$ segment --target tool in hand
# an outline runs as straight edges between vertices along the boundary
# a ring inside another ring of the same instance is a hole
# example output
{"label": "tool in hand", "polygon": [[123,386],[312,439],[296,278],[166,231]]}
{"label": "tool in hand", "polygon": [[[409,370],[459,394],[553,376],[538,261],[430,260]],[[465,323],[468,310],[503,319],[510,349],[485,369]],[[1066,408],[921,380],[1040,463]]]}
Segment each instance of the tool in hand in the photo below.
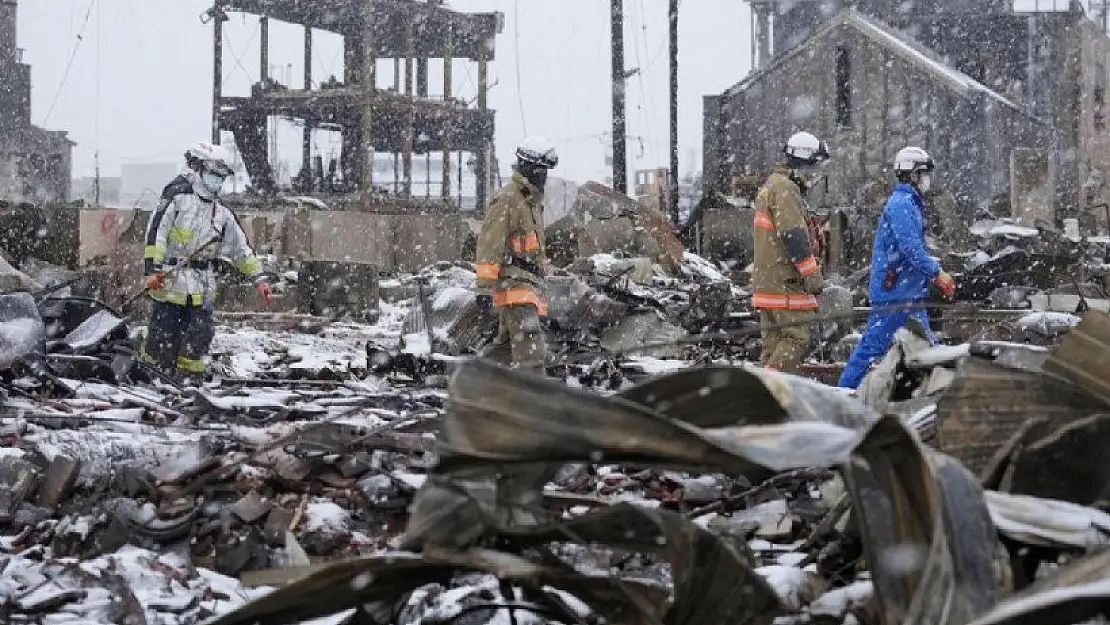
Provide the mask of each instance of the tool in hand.
{"label": "tool in hand", "polygon": [[[221,239],[221,235],[216,235],[204,244],[189,254],[184,260],[169,268],[169,270],[161,273],[164,278],[168,278],[181,268],[187,267],[203,252],[214,243],[218,243]],[[128,308],[152,289],[148,281],[143,289],[135,294],[124,303],[123,310]]]}

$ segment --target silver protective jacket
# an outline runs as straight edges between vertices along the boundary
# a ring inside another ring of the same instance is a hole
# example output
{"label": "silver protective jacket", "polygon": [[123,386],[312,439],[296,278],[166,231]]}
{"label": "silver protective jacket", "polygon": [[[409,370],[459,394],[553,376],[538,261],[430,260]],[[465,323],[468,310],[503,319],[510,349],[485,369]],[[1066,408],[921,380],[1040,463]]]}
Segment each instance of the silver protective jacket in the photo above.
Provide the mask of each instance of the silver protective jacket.
{"label": "silver protective jacket", "polygon": [[220,257],[229,258],[239,271],[258,283],[263,279],[261,263],[255,255],[235,214],[217,200],[213,201],[202,198],[194,189],[200,184],[195,173],[181,175],[168,185],[148,226],[145,242],[144,261],[146,274],[166,273],[165,289],[148,292],[154,300],[180,305],[211,306],[217,292],[213,261]]}

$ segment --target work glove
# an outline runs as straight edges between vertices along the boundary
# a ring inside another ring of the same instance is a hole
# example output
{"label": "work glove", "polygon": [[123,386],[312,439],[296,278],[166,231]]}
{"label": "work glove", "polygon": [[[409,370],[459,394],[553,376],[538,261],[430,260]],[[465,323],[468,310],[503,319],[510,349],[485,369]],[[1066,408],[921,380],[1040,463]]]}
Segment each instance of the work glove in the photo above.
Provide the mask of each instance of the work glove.
{"label": "work glove", "polygon": [[159,272],[148,277],[146,285],[147,289],[153,291],[159,291],[165,289],[166,275],[167,274]]}
{"label": "work glove", "polygon": [[272,291],[271,287],[267,281],[264,280],[257,283],[256,288],[257,292],[262,298],[267,307],[271,306],[272,302]]}
{"label": "work glove", "polygon": [[803,287],[808,294],[815,295],[820,295],[825,287],[825,282],[823,276],[818,272],[803,278]]}
{"label": "work glove", "polygon": [[935,283],[940,290],[943,296],[948,299],[952,299],[955,297],[957,286],[955,280],[946,272],[942,270],[934,279]]}
{"label": "work glove", "polygon": [[493,307],[493,299],[491,295],[485,294],[479,294],[476,298],[477,305],[480,312],[485,315],[492,315]]}

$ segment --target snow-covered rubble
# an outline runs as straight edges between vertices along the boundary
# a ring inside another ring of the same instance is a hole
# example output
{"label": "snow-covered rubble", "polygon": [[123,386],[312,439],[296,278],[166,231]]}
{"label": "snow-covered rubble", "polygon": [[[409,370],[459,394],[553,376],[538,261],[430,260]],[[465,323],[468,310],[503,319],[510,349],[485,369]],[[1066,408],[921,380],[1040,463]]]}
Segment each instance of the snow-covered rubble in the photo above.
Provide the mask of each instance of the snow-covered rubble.
{"label": "snow-covered rubble", "polygon": [[[230,611],[257,597],[278,592],[318,559],[389,558],[402,562],[424,556],[396,553],[417,494],[435,488],[439,429],[449,403],[466,401],[373,361],[374,348],[412,343],[427,332],[413,324],[415,277],[406,277],[389,286],[406,297],[383,302],[377,324],[304,321],[284,326],[241,322],[219,328],[213,352],[220,374],[199,388],[180,389],[160,383],[117,384],[56,375],[50,386],[3,378],[11,394],[0,408],[0,614],[35,623],[194,623]],[[673,534],[701,548],[710,543],[753,574],[732,589],[775,604],[775,614],[792,623],[861,622],[882,581],[874,571],[914,567],[917,547],[886,551],[882,563],[868,562],[859,529],[845,514],[863,504],[846,494],[858,484],[836,474],[860,467],[839,464],[778,472],[745,465],[703,473],[652,464],[650,455],[615,461],[593,448],[576,463],[553,472],[537,494],[552,517],[570,521],[616,508],[660,515],[639,517],[634,529],[680,517],[703,534]],[[798,446],[853,448],[862,423],[884,413],[907,431],[903,461],[922,450],[919,439],[939,445],[936,429],[952,412],[942,399],[960,385],[967,365],[994,366],[1008,357],[1048,358],[1047,351],[997,341],[934,348],[901,334],[897,349],[872,372],[874,415],[848,394],[747,367],[740,373],[721,373],[690,388],[676,375],[661,394],[636,395],[637,386],[613,377],[614,370],[642,377],[684,373],[694,362],[724,368],[706,352],[658,357],[606,354],[580,330],[574,344],[593,360],[581,372],[568,371],[564,387],[576,387],[569,399],[550,388],[526,405],[539,410],[571,401],[558,418],[590,416],[570,430],[553,427],[530,453],[536,457],[603,424],[614,414],[573,409],[585,397],[610,399],[652,423],[611,434],[608,442],[632,450],[662,444],[676,454],[686,453],[683,437],[699,431],[715,462],[728,455],[751,454],[769,465],[816,461]],[[701,329],[699,306],[730,305],[744,294],[713,264],[688,254],[676,276],[647,261],[601,255],[587,260],[593,268],[573,278],[631,318],[652,316],[686,333]],[[523,582],[505,585],[494,575],[535,574],[524,556],[480,549],[485,566],[462,566],[402,598],[391,624],[463,622],[546,623],[558,621]],[[1021,497],[992,484],[982,503],[994,530],[1009,541],[1072,555],[1105,545],[1106,515],[1076,503]],[[654,588],[666,599],[684,580],[662,541],[658,550],[583,544],[561,535],[550,551],[599,586],[617,576],[632,588]],[[471,303],[474,272],[465,265],[439,264],[422,274],[437,343],[459,336],[434,320]],[[443,428],[473,445],[489,444],[492,426],[504,442],[521,433],[509,417],[481,428]],[[575,592],[552,588],[573,611],[592,619],[587,586]],[[781,411],[809,410],[809,418],[788,423],[794,447],[774,447],[783,430]],[[1072,329],[1079,318],[1039,313],[1020,323]],[[348,585],[355,591],[373,587],[376,576],[365,571]],[[507,384],[482,396],[492,404],[514,389]],[[672,400],[699,408],[677,415]],[[755,427],[741,417],[761,408]],[[98,331],[77,344],[96,347]],[[602,380],[609,383],[603,392],[584,390]],[[327,621],[341,624],[350,609]],[[717,403],[714,393],[736,393]],[[836,411],[842,422],[823,420]]]}

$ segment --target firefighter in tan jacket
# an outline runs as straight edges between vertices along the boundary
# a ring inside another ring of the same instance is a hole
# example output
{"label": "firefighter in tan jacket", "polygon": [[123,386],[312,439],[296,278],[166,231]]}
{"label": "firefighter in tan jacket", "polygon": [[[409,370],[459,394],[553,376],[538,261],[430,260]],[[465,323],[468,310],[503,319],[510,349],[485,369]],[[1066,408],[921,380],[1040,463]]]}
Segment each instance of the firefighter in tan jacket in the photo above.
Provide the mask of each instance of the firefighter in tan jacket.
{"label": "firefighter in tan jacket", "polygon": [[540,317],[547,317],[546,284],[546,263],[543,215],[543,194],[548,171],[558,164],[558,155],[553,146],[542,137],[530,136],[516,150],[517,161],[510,182],[496,193],[490,202],[476,248],[478,304],[485,311],[498,310],[499,335],[485,352],[486,356],[516,367],[543,374],[546,357],[546,345]]}
{"label": "firefighter in tan jacket", "polygon": [[759,310],[763,347],[761,362],[764,367],[792,373],[797,371],[810,350],[811,330],[809,320],[815,320],[819,306],[817,297],[823,289],[824,281],[814,252],[804,211],[803,193],[811,183],[806,172],[817,167],[829,158],[825,144],[809,133],[799,132],[790,138],[784,148],[786,162],[776,167],[757,195],[754,219],[754,239],[753,306]]}

